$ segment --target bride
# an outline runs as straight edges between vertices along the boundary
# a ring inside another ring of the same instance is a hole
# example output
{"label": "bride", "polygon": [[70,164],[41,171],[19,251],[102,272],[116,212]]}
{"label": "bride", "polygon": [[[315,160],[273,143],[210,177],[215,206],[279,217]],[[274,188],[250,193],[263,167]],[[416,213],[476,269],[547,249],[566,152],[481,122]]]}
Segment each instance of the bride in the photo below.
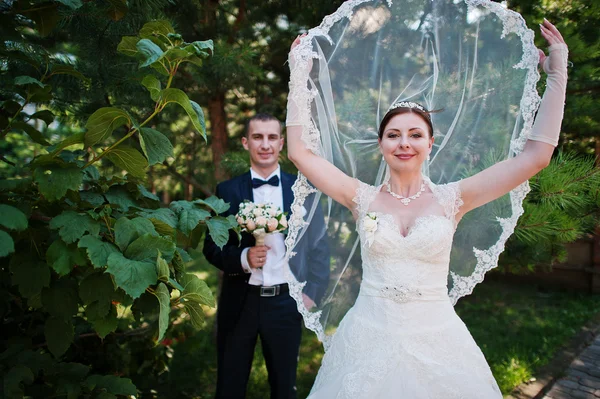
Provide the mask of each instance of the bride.
{"label": "bride", "polygon": [[[442,185],[434,184],[420,172],[434,144],[433,127],[430,112],[419,104],[407,101],[393,103],[381,121],[378,133],[379,149],[389,169],[389,180],[375,188],[347,175],[326,160],[314,154],[302,140],[302,125],[296,103],[288,99],[287,137],[289,158],[316,188],[351,211],[357,222],[363,265],[362,282],[357,300],[340,324],[330,343],[309,398],[502,398],[501,393],[483,355],[451,304],[446,286],[453,236],[457,225],[466,213],[500,197],[529,179],[548,165],[558,140],[564,105],[567,76],[567,47],[559,31],[546,19],[539,29],[550,46],[548,57],[540,49],[540,62],[548,75],[547,86],[531,133],[522,152],[518,156],[494,165],[464,180]],[[292,43],[292,49],[300,43],[300,37]]]}

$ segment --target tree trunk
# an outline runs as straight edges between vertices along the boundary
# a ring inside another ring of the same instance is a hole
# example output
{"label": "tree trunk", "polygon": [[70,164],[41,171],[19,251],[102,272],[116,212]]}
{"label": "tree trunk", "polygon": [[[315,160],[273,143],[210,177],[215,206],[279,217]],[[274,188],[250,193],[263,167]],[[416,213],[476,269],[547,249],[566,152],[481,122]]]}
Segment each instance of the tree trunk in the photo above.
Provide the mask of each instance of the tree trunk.
{"label": "tree trunk", "polygon": [[227,148],[228,133],[227,131],[225,107],[225,94],[219,91],[216,95],[209,99],[208,109],[211,126],[211,148],[215,173],[215,177],[217,181],[222,181],[227,177],[225,172],[221,165],[222,158]]}

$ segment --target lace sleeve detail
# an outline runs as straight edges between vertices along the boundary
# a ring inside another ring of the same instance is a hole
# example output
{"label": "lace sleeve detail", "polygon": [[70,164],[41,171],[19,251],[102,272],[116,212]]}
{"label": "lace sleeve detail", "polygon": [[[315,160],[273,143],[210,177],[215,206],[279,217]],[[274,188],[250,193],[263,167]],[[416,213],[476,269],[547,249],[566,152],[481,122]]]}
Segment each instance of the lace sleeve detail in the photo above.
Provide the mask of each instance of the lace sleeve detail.
{"label": "lace sleeve detail", "polygon": [[366,214],[368,210],[369,206],[377,192],[376,187],[367,184],[357,179],[355,179],[358,183],[355,196],[352,201],[357,204],[355,209],[356,215],[358,219],[362,219]]}
{"label": "lace sleeve detail", "polygon": [[439,203],[443,206],[447,218],[453,221],[455,228],[457,224],[456,217],[461,207],[464,203],[462,199],[460,184],[460,181],[459,181],[446,184],[435,186],[434,191]]}

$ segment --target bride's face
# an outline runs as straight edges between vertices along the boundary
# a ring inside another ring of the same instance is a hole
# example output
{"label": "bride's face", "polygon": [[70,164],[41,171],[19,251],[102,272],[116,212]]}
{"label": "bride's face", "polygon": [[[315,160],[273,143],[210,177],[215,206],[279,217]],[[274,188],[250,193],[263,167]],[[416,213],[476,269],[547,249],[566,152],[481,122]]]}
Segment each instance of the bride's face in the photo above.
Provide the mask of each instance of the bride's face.
{"label": "bride's face", "polygon": [[381,151],[386,162],[392,169],[399,170],[420,170],[422,164],[431,152],[434,141],[428,126],[421,116],[413,113],[404,113],[392,117],[385,128],[382,137],[379,141]]}

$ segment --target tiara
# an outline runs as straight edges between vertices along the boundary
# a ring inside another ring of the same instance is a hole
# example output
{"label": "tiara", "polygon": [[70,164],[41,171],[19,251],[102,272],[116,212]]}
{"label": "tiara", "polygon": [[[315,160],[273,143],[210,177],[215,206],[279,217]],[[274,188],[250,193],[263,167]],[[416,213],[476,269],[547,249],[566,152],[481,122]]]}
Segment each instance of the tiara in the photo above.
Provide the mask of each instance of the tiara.
{"label": "tiara", "polygon": [[393,109],[400,108],[411,108],[409,109],[415,108],[425,113],[429,112],[424,108],[424,107],[417,103],[408,101],[399,101],[401,102],[396,102],[391,105],[388,110],[388,112]]}

